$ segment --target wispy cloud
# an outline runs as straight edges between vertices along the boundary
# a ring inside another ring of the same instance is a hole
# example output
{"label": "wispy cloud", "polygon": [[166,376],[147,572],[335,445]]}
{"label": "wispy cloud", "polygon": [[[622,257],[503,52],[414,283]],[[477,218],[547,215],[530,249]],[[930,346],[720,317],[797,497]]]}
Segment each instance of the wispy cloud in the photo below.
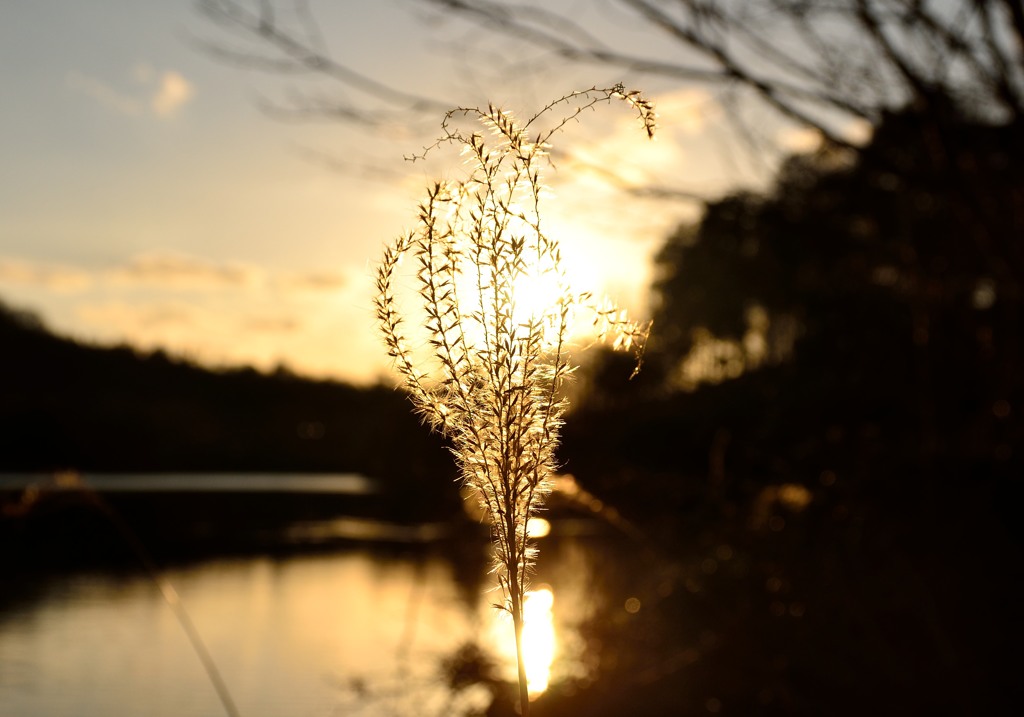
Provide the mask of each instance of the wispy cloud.
{"label": "wispy cloud", "polygon": [[720,119],[722,115],[722,107],[713,94],[703,88],[686,88],[654,97],[661,131],[673,134],[682,134],[695,135],[700,133],[711,123]]}
{"label": "wispy cloud", "polygon": [[292,290],[307,292],[335,291],[343,289],[349,284],[348,280],[342,273],[296,273],[280,276],[276,282],[278,287],[287,291]]}
{"label": "wispy cloud", "polygon": [[261,317],[253,317],[242,321],[241,328],[247,332],[272,333],[293,333],[299,330],[303,327],[303,322],[293,316]]}
{"label": "wispy cloud", "polygon": [[372,290],[369,277],[358,271],[296,271],[169,252],[150,252],[129,258],[116,265],[91,269],[0,257],[0,296],[30,296],[34,302],[47,302],[66,318],[53,324],[57,330],[91,341],[130,344],[145,350],[160,349],[215,365],[251,364],[266,370],[283,363],[314,375],[344,375],[357,380],[371,380],[385,371],[386,355],[377,345],[367,298]]}
{"label": "wispy cloud", "polygon": [[7,259],[0,257],[0,284],[7,284],[43,288],[59,293],[71,293],[90,288],[94,283],[94,278],[88,271],[61,265],[21,261],[14,259]]}
{"label": "wispy cloud", "polygon": [[76,315],[87,324],[102,328],[105,334],[130,336],[133,343],[144,347],[164,345],[187,345],[190,341],[216,346],[226,341],[231,343],[243,338],[251,342],[256,334],[271,334],[294,333],[304,328],[304,321],[284,310],[273,316],[252,315],[236,307],[226,310],[212,311],[205,307],[179,300],[126,301],[115,299],[83,302],[75,310]]}
{"label": "wispy cloud", "polygon": [[239,336],[232,323],[223,313],[206,310],[201,306],[178,300],[164,300],[149,298],[141,300],[107,299],[82,301],[74,309],[79,332],[91,340],[114,343],[126,342],[143,350],[164,349],[188,357],[221,360],[233,343],[239,343]]}
{"label": "wispy cloud", "polygon": [[119,91],[100,80],[77,71],[70,71],[67,76],[66,80],[69,87],[84,94],[106,108],[120,114],[134,116],[141,115],[145,107],[141,100]]}
{"label": "wispy cloud", "polygon": [[153,288],[196,289],[232,288],[256,285],[262,280],[263,272],[255,266],[232,263],[218,263],[179,253],[155,252],[137,256],[124,263],[105,272],[113,283],[124,285],[143,285]]}
{"label": "wispy cloud", "polygon": [[117,265],[89,270],[69,265],[38,262],[0,256],[0,283],[30,286],[65,293],[83,292],[97,287],[109,289],[143,289],[181,294],[217,290],[225,291],[272,290],[280,297],[293,296],[299,298],[345,291],[351,287],[351,278],[344,272],[311,272],[277,271],[252,264],[237,262],[221,262],[177,252],[158,251],[139,254]]}
{"label": "wispy cloud", "polygon": [[147,340],[154,335],[164,334],[170,329],[190,327],[195,323],[198,313],[197,307],[186,304],[171,302],[137,303],[130,304],[124,302],[111,301],[99,303],[87,303],[80,306],[77,311],[78,315],[89,323],[114,329],[117,332],[143,337]]}
{"label": "wispy cloud", "polygon": [[151,109],[160,117],[168,117],[173,115],[193,97],[194,89],[191,83],[178,73],[173,71],[167,71],[161,75],[158,87],[150,102]]}
{"label": "wispy cloud", "polygon": [[[685,158],[681,146],[681,139],[701,133],[709,123],[715,121],[721,114],[721,107],[710,93],[699,89],[685,89],[655,97],[654,101],[659,117],[659,127],[655,141],[648,140],[631,111],[616,111],[611,127],[605,127],[589,144],[577,144],[571,151],[591,167],[611,167],[620,180],[637,185],[651,184],[654,178],[665,174],[676,175]],[[600,182],[602,178],[597,175],[594,179]]]}
{"label": "wispy cloud", "polygon": [[281,306],[264,316],[256,314],[246,302],[227,302],[216,309],[179,300],[128,301],[121,299],[82,302],[75,309],[79,332],[93,340],[115,343],[125,341],[143,350],[161,349],[212,365],[253,365],[266,371],[283,364],[311,375],[326,376],[346,375],[349,379],[368,381],[386,373],[386,353],[377,346],[368,314],[328,305],[313,313],[293,307]]}
{"label": "wispy cloud", "polygon": [[195,87],[177,71],[169,70],[158,74],[150,65],[140,64],[132,69],[132,78],[137,86],[131,90],[117,89],[109,83],[76,70],[70,71],[65,78],[69,87],[89,97],[107,109],[126,116],[137,116],[148,114],[164,119],[171,118],[195,96]]}

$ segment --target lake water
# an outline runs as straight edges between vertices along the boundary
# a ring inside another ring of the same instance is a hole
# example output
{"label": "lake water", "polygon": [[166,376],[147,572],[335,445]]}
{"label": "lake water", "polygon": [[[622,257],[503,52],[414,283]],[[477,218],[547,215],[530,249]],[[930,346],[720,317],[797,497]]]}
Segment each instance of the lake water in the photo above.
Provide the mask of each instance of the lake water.
{"label": "lake water", "polygon": [[[210,559],[160,571],[162,578],[176,593],[243,717],[326,717],[336,715],[456,715],[488,705],[493,695],[483,685],[452,691],[441,677],[443,664],[453,665],[461,646],[477,645],[496,662],[499,679],[514,679],[511,625],[490,605],[500,600],[487,578],[486,546],[464,548],[456,560],[439,544],[413,547],[365,546],[326,552]],[[226,713],[195,646],[155,579],[144,572],[106,569],[2,577],[0,605],[0,712],[6,717],[84,717],[222,715]],[[540,589],[529,605],[528,648],[533,685],[540,691],[547,681],[586,680],[587,652],[576,626],[603,607],[596,577],[601,563],[589,537],[566,531],[541,542],[542,562],[534,583]]]}
{"label": "lake water", "polygon": [[334,474],[254,473],[239,474],[221,473],[86,474],[69,472],[57,475],[29,473],[0,473],[0,490],[22,490],[33,485],[57,488],[75,488],[86,487],[103,493],[204,492],[256,493],[275,492],[361,495],[377,492],[379,483],[362,475],[348,473]]}

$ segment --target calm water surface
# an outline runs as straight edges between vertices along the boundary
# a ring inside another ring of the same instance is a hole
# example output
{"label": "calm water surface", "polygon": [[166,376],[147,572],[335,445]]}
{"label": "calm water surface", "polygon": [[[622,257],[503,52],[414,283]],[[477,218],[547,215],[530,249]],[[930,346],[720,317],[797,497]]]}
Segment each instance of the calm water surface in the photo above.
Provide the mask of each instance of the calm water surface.
{"label": "calm water surface", "polygon": [[[444,556],[361,549],[328,554],[214,560],[166,571],[220,671],[243,717],[318,717],[355,714],[457,715],[463,706],[487,704],[489,697],[482,688],[458,694],[456,702],[438,678],[440,661],[468,642],[475,642],[499,659],[511,680],[510,628],[489,605],[497,600],[483,574],[487,562],[480,562],[480,583],[461,575]],[[0,604],[0,712],[7,717],[85,717],[215,715],[226,714],[185,632],[154,581],[144,574],[101,572],[22,577]],[[558,680],[586,675],[584,648],[574,627],[600,606],[594,578],[598,561],[583,538],[567,538],[542,545],[542,564],[536,583],[546,583],[551,593],[535,601],[532,635],[536,679]]]}

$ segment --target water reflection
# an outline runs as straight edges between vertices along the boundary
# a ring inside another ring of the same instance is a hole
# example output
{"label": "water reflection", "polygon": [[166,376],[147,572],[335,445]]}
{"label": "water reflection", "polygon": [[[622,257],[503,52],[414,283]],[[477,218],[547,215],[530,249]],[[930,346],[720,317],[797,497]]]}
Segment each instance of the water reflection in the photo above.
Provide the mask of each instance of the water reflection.
{"label": "water reflection", "polygon": [[385,541],[397,543],[427,543],[438,540],[446,534],[448,526],[442,523],[432,524],[398,524],[372,519],[346,517],[323,521],[307,521],[293,524],[285,530],[282,537],[288,543],[298,545],[305,544],[318,545],[336,542],[340,540],[363,541]]}
{"label": "water reflection", "polygon": [[[259,717],[340,714],[455,715],[478,712],[515,679],[514,643],[510,623],[499,618],[484,570],[472,587],[457,578],[463,571],[444,555],[361,550],[335,554],[218,560],[167,571],[244,716]],[[222,714],[218,699],[187,639],[153,582],[141,575],[95,572],[33,578],[35,585],[20,584],[29,595],[21,602],[0,601],[0,694],[7,717],[80,717],[134,715]],[[579,677],[586,669],[577,628],[592,602],[589,553],[571,541],[546,551],[539,576],[552,582],[538,587],[527,598],[525,636],[531,695],[538,695],[559,679]],[[477,657],[462,664],[462,683],[452,676],[452,656],[475,644]],[[566,614],[558,615],[557,605],[567,606]],[[480,666],[495,664],[493,675]]]}
{"label": "water reflection", "polygon": [[[550,685],[552,666],[557,655],[557,632],[570,632],[573,628],[567,624],[560,625],[557,631],[553,612],[554,596],[551,586],[544,585],[527,592],[524,604],[523,648],[530,698],[534,699],[545,691]],[[510,683],[517,681],[517,660],[512,622],[507,612],[492,608],[487,618],[489,625],[486,637],[488,649],[500,658],[501,678]]]}
{"label": "water reflection", "polygon": [[529,537],[537,539],[546,537],[550,534],[551,528],[550,522],[546,519],[533,516],[528,519],[527,524],[527,533]]}
{"label": "water reflection", "polygon": [[545,691],[549,684],[552,664],[556,651],[555,627],[552,610],[554,599],[552,591],[548,586],[527,592],[524,607],[524,621],[523,634],[524,656],[529,691],[531,699]]}

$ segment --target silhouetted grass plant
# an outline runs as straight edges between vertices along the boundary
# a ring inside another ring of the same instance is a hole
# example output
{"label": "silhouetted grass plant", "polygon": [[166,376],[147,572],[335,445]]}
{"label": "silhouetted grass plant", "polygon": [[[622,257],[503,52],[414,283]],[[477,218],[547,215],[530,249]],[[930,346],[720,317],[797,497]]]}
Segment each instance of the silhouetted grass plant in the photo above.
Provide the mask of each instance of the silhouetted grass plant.
{"label": "silhouetted grass plant", "polygon": [[[637,353],[637,369],[651,324],[633,322],[611,302],[597,302],[589,292],[574,293],[564,272],[558,240],[546,233],[541,207],[545,194],[542,171],[548,164],[549,139],[585,111],[617,99],[633,107],[650,138],[656,129],[653,106],[638,93],[618,86],[606,89],[591,88],[558,98],[524,123],[498,107],[453,109],[444,116],[441,138],[413,160],[447,144],[460,147],[468,166],[464,179],[434,182],[419,208],[417,226],[385,249],[376,277],[376,312],[388,351],[420,416],[450,440],[465,484],[473,489],[490,521],[495,557],[494,570],[505,602],[495,606],[510,613],[515,631],[521,710],[527,716],[529,704],[522,643],[524,601],[535,554],[526,527],[551,490],[557,444],[567,401],[561,389],[574,371],[570,337],[580,311],[591,313],[597,339]],[[399,265],[406,256],[413,261],[411,285],[402,285]],[[471,120],[473,132],[457,128],[460,120]],[[552,120],[544,130],[535,130],[542,118]],[[398,296],[404,287],[412,297]]]}

